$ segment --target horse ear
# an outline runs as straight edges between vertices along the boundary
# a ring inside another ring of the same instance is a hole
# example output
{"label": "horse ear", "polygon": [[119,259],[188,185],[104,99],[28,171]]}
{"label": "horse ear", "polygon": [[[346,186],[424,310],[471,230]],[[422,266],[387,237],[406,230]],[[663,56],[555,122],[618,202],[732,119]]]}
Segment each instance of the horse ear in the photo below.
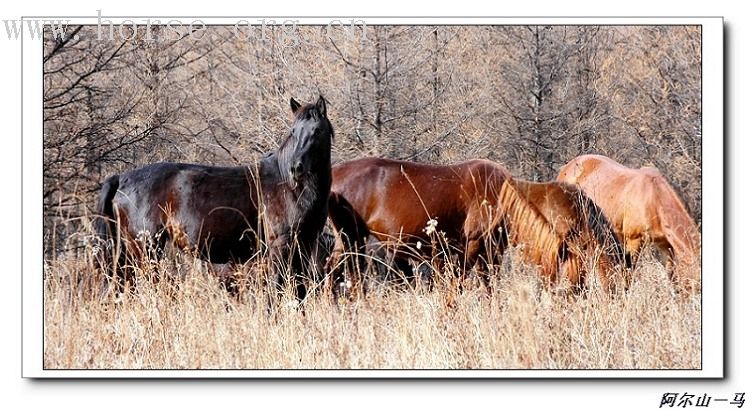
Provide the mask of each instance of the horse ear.
{"label": "horse ear", "polygon": [[315,105],[319,113],[322,117],[326,117],[326,101],[322,95],[321,95]]}
{"label": "horse ear", "polygon": [[290,102],[291,109],[293,114],[295,114],[299,108],[300,108],[301,104],[297,102],[294,98],[291,97]]}

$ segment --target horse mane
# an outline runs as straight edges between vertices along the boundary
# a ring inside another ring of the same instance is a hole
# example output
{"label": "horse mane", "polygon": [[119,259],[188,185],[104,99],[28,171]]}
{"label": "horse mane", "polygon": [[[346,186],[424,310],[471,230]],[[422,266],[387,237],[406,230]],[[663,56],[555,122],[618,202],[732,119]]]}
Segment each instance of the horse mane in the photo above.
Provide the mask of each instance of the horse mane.
{"label": "horse mane", "polygon": [[535,263],[543,265],[543,263],[555,265],[558,257],[565,251],[566,246],[563,239],[557,234],[552,225],[540,211],[533,206],[513,184],[513,180],[507,180],[502,186],[499,197],[500,206],[508,219],[508,231],[510,238],[513,242],[526,244],[528,257]]}
{"label": "horse mane", "polygon": [[[568,262],[576,267],[580,262],[570,249],[573,239],[579,236],[591,235],[596,242],[614,265],[621,265],[624,261],[625,252],[609,221],[597,204],[576,185],[560,182],[539,183],[517,180],[508,180],[503,186],[500,195],[500,204],[508,219],[510,236],[515,242],[525,244],[529,251],[528,256],[533,262],[542,264],[545,268],[549,268],[548,263],[556,266],[557,262]],[[547,214],[542,212],[528,193],[532,187],[540,187],[547,191],[538,191],[543,195],[547,196],[541,204],[548,206],[570,225],[565,228],[556,225],[559,221],[550,221]]]}
{"label": "horse mane", "polygon": [[614,229],[608,218],[602,210],[579,186],[566,183],[558,182],[564,186],[568,186],[573,187],[572,194],[574,203],[578,208],[578,212],[582,213],[582,220],[587,227],[591,232],[603,250],[610,258],[612,263],[616,265],[623,265],[625,258],[625,250]]}

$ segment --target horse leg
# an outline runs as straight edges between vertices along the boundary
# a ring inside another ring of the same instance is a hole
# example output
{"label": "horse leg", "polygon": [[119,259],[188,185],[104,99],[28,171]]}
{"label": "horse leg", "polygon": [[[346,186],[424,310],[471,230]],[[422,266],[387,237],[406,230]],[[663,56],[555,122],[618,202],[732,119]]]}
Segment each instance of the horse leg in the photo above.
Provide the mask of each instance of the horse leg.
{"label": "horse leg", "polygon": [[364,238],[357,237],[354,231],[336,231],[334,248],[330,262],[326,266],[330,276],[330,285],[334,299],[337,299],[342,292],[351,295],[358,295],[358,290],[364,290],[363,283],[363,272],[370,266],[365,263],[364,252],[367,242]]}
{"label": "horse leg", "polygon": [[[491,287],[488,269],[486,269],[480,256],[485,248],[483,238],[469,239],[466,244],[465,263],[464,268],[459,285],[461,291],[463,287],[462,283],[466,273],[470,270],[474,270],[480,281],[481,285],[488,295],[491,295]],[[501,260],[501,253],[497,253],[495,257]],[[501,261],[497,262],[497,266],[499,265]]]}
{"label": "horse leg", "polygon": [[625,242],[626,255],[625,256],[626,264],[627,268],[632,270],[636,268],[640,254],[641,249],[642,245],[642,238],[637,237],[635,238],[627,238]]}
{"label": "horse leg", "polygon": [[597,248],[590,243],[586,243],[581,249],[581,254],[569,253],[568,257],[562,266],[562,273],[569,279],[570,283],[576,292],[581,292],[587,288],[588,275],[588,267],[579,256],[584,255],[591,259],[597,257],[596,263],[594,267],[596,273],[600,288],[607,293],[613,293],[622,286],[626,288],[629,286],[624,277],[622,282],[615,276],[611,277],[613,268],[610,261],[601,248]]}
{"label": "horse leg", "polygon": [[296,271],[293,273],[292,280],[294,281],[295,291],[295,295],[297,302],[301,304],[304,303],[308,295],[308,288],[307,283],[308,279],[304,275],[300,274],[302,271]]}
{"label": "horse leg", "polygon": [[[339,193],[331,192],[328,199],[328,217],[335,232],[336,240],[335,253],[340,257],[344,251],[352,253],[351,264],[345,262],[337,267],[335,262],[336,273],[332,277],[334,281],[334,286],[351,282],[351,288],[364,291],[364,286],[362,282],[362,275],[364,260],[362,253],[371,234],[363,218],[356,212],[351,204]],[[352,294],[359,294],[359,292],[352,292]]]}
{"label": "horse leg", "polygon": [[[508,246],[509,241],[506,228],[504,224],[500,224],[492,233],[490,247],[484,247],[487,254],[491,259],[492,266],[494,267],[495,272],[501,269],[502,260],[505,252]],[[488,267],[486,269],[480,277],[485,286],[488,293],[491,294],[491,288]]]}
{"label": "horse leg", "polygon": [[595,269],[600,286],[606,293],[611,293],[618,289],[619,284],[613,279],[609,275],[609,271],[611,270],[610,263],[604,255],[600,255]]}
{"label": "horse leg", "polygon": [[625,251],[625,265],[622,277],[623,285],[624,289],[628,290],[630,288],[633,277],[633,273],[637,267],[640,256],[643,240],[641,237],[628,237],[624,236],[623,242]]}
{"label": "horse leg", "polygon": [[131,268],[127,266],[128,258],[126,248],[121,240],[117,240],[115,244],[106,245],[111,249],[104,251],[109,254],[106,256],[105,266],[101,283],[100,295],[100,299],[104,299],[113,291],[115,296],[125,292],[125,286],[132,276],[131,273]]}
{"label": "horse leg", "polygon": [[[124,232],[120,234],[121,257],[125,260],[123,281],[122,288],[128,284],[137,287],[137,281],[146,279],[152,283],[158,280],[157,262],[164,248],[164,243],[168,238],[160,224],[152,219],[147,218],[140,222],[132,229],[127,212],[120,213],[119,227],[124,227]],[[135,273],[138,268],[143,275],[136,277]]]}
{"label": "horse leg", "polygon": [[161,271],[160,263],[163,259],[165,252],[165,248],[169,240],[169,236],[165,229],[162,228],[153,235],[143,234],[138,243],[138,248],[140,256],[141,267],[147,268],[147,274],[146,278],[154,284],[160,282],[163,278]]}
{"label": "horse leg", "polygon": [[211,269],[215,274],[221,287],[232,297],[237,298],[240,294],[240,287],[235,274],[237,267],[232,261],[226,264],[210,264]]}
{"label": "horse leg", "polygon": [[290,246],[285,246],[280,249],[281,252],[273,259],[275,263],[274,265],[277,272],[276,288],[278,297],[284,294],[288,287],[294,291],[293,300],[299,304],[304,302],[308,293],[306,282],[306,268],[310,268],[309,262],[303,261],[305,253],[301,253],[296,247]]}
{"label": "horse leg", "polygon": [[582,292],[585,288],[585,274],[580,259],[574,253],[570,253],[560,264],[559,270],[562,277],[567,278],[570,284],[570,287],[575,294]]}
{"label": "horse leg", "polygon": [[302,278],[298,277],[299,264],[295,262],[295,258],[293,257],[289,264],[280,264],[277,275],[276,288],[278,297],[284,295],[288,287],[295,292],[292,297],[298,304],[304,301],[307,295],[307,288]]}
{"label": "horse leg", "polygon": [[690,264],[682,264],[677,258],[669,243],[666,242],[658,246],[662,252],[666,261],[665,266],[668,277],[677,291],[684,295],[690,295],[700,290],[700,277],[698,277],[697,267]]}
{"label": "horse leg", "polygon": [[[268,250],[268,262],[267,267],[269,270],[265,277],[268,284],[267,291],[267,309],[270,314],[275,311],[274,307],[280,302],[285,292],[286,284],[292,271],[291,248],[288,244],[287,236],[280,236],[267,240]],[[271,278],[274,277],[273,288]]]}
{"label": "horse leg", "polygon": [[641,244],[640,242],[627,242],[625,258],[625,265],[617,265],[612,263],[603,249],[595,250],[598,254],[597,271],[599,280],[602,287],[609,293],[627,292],[631,285],[631,278],[632,270],[637,266]]}
{"label": "horse leg", "polygon": [[100,298],[102,299],[107,297],[112,290],[116,296],[124,293],[126,286],[131,280],[133,276],[131,263],[137,260],[136,251],[136,243],[132,238],[128,229],[128,218],[126,212],[120,212],[118,207],[114,206],[115,216],[116,222],[106,229],[109,230],[109,238],[103,246],[104,277],[102,281]]}
{"label": "horse leg", "polygon": [[394,257],[392,266],[396,268],[397,272],[395,273],[398,284],[406,286],[410,285],[413,281],[415,276],[415,269],[414,265],[410,262],[408,258],[402,258]]}
{"label": "horse leg", "polygon": [[676,271],[675,266],[674,256],[671,245],[665,239],[655,241],[655,245],[661,253],[663,258],[665,262],[665,270],[667,274],[668,278],[672,284],[679,285],[680,283],[680,279]]}
{"label": "horse leg", "polygon": [[[472,268],[476,270],[481,283],[488,295],[492,294],[488,269],[481,270],[482,261],[480,257],[488,250],[488,256],[495,267],[500,267],[502,258],[508,243],[507,231],[504,225],[503,217],[499,211],[495,216],[491,211],[486,216],[481,208],[470,212],[464,223],[464,232],[466,240],[464,260],[465,259],[464,273]],[[489,241],[488,245],[485,241]]]}
{"label": "horse leg", "polygon": [[416,278],[415,278],[417,286],[420,286],[429,291],[431,291],[433,286],[433,280],[436,270],[440,267],[434,267],[431,265],[424,263],[420,263],[416,268],[416,273],[415,271]]}
{"label": "horse leg", "polygon": [[314,289],[317,284],[325,279],[325,272],[322,265],[319,261],[319,244],[315,241],[310,241],[307,243],[303,243],[300,247],[294,262],[294,277],[296,282],[295,286],[296,296],[300,302],[305,301],[308,296],[310,290]]}
{"label": "horse leg", "polygon": [[110,280],[114,285],[115,295],[123,294],[127,289],[127,287],[135,287],[136,283],[135,272],[136,268],[142,265],[143,256],[141,248],[136,240],[122,238],[115,252],[117,262]]}
{"label": "horse leg", "polygon": [[398,249],[398,242],[394,245],[387,244],[370,237],[365,248],[366,269],[361,274],[367,278],[363,281],[363,293],[368,288],[375,286],[387,286],[400,284],[402,279],[407,275],[407,268],[409,264],[406,258],[401,258]]}
{"label": "horse leg", "polygon": [[339,265],[344,251],[344,242],[341,233],[335,230],[334,231],[334,245],[325,264],[325,270],[328,274],[328,276],[325,280],[324,289],[324,294],[335,301],[337,301],[340,293],[341,284],[345,281],[344,277],[345,277],[344,269]]}

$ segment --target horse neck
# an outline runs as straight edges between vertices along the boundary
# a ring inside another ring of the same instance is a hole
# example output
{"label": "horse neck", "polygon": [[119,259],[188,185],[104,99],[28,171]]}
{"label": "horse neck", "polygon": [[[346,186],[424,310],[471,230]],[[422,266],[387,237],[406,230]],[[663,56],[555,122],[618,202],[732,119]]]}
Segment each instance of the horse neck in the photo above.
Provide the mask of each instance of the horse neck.
{"label": "horse neck", "polygon": [[329,143],[317,151],[309,168],[307,175],[315,177],[315,187],[319,190],[322,197],[324,197],[324,201],[326,201],[330,191],[332,178],[331,157],[331,145],[329,140]]}
{"label": "horse neck", "polygon": [[563,240],[554,232],[551,224],[539,210],[525,196],[523,191],[529,183],[512,180],[503,183],[499,197],[500,206],[507,218],[508,224],[508,231],[511,241],[528,245],[532,249],[529,255],[536,262],[544,257],[548,261],[554,261],[558,255]]}
{"label": "horse neck", "polygon": [[306,196],[314,205],[326,206],[330,192],[332,180],[330,158],[326,161],[313,162],[316,163],[310,168],[308,173],[304,177],[301,183],[306,189],[301,192],[301,196]]}
{"label": "horse neck", "polygon": [[330,168],[326,171],[322,170],[309,172],[305,175],[300,183],[300,186],[298,196],[312,202],[320,202],[326,203],[330,193],[331,183],[331,173]]}

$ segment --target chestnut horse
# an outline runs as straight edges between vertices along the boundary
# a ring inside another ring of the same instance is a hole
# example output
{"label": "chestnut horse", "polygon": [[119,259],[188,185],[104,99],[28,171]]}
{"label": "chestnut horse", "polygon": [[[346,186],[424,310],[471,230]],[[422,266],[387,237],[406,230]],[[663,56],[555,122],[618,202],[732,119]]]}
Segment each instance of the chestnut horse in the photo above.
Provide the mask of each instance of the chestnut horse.
{"label": "chestnut horse", "polygon": [[171,243],[180,248],[193,250],[203,259],[215,263],[244,263],[256,254],[262,241],[269,247],[269,254],[277,273],[277,286],[280,291],[288,280],[295,282],[297,299],[305,299],[307,278],[298,277],[312,271],[319,236],[325,224],[331,179],[330,151],[333,128],[327,117],[325,100],[321,96],[315,104],[301,105],[292,98],[290,104],[294,119],[289,135],[278,149],[263,157],[257,164],[238,167],[219,167],[193,164],[167,163],[152,164],[108,178],[103,185],[98,208],[97,231],[105,243],[103,259],[107,266],[108,277],[121,285],[128,280],[127,260],[137,261],[151,244],[159,254],[167,243]]}
{"label": "chestnut horse", "polygon": [[541,267],[544,280],[550,284],[562,278],[568,279],[571,286],[577,290],[584,288],[588,269],[595,267],[601,287],[609,291],[627,286],[622,278],[609,278],[610,272],[623,264],[624,251],[607,218],[599,207],[576,185],[559,182],[535,182],[513,179],[505,183],[500,194],[500,203],[507,218],[507,228],[511,244],[523,246],[521,252],[524,259]]}
{"label": "chestnut horse", "polygon": [[683,203],[662,174],[656,168],[644,167],[637,169],[628,168],[606,157],[599,155],[583,155],[572,160],[560,169],[557,179],[579,185],[600,206],[611,221],[618,235],[623,241],[628,252],[627,265],[632,266],[636,264],[642,244],[651,243],[666,255],[666,265],[671,279],[688,290],[698,290],[700,286],[700,236],[695,223],[686,210]]}
{"label": "chestnut horse", "polygon": [[[488,160],[473,160],[449,166],[431,165],[376,158],[363,158],[334,166],[332,191],[329,202],[329,216],[338,235],[337,254],[340,248],[354,249],[362,246],[370,234],[381,241],[396,240],[405,245],[407,250],[421,249],[425,254],[430,250],[430,237],[426,235],[428,224],[442,234],[457,253],[461,255],[463,272],[475,266],[481,259],[490,260],[498,265],[507,243],[507,235],[514,244],[528,244],[529,250],[523,253],[529,261],[540,265],[545,278],[550,282],[555,282],[559,269],[577,287],[581,278],[578,251],[581,242],[591,238],[603,244],[610,242],[619,248],[610,226],[600,210],[579,190],[563,184],[535,185],[514,180],[504,168]],[[488,288],[487,272],[478,272],[483,284]]]}
{"label": "chestnut horse", "polygon": [[[378,158],[362,158],[334,166],[332,191],[329,201],[329,217],[346,251],[362,248],[371,234],[381,242],[406,245],[395,255],[396,265],[403,266],[414,250],[423,254],[431,253],[431,237],[425,231],[429,221],[436,221],[435,230],[445,237],[456,252],[463,256],[465,268],[472,267],[487,244],[486,239],[495,234],[493,244],[503,248],[504,241],[499,238],[498,228],[503,222],[497,205],[499,190],[509,175],[505,169],[487,160],[474,160],[449,166],[430,165]],[[488,284],[486,277],[482,275],[481,279],[484,284]],[[501,257],[501,249],[494,256]]]}

